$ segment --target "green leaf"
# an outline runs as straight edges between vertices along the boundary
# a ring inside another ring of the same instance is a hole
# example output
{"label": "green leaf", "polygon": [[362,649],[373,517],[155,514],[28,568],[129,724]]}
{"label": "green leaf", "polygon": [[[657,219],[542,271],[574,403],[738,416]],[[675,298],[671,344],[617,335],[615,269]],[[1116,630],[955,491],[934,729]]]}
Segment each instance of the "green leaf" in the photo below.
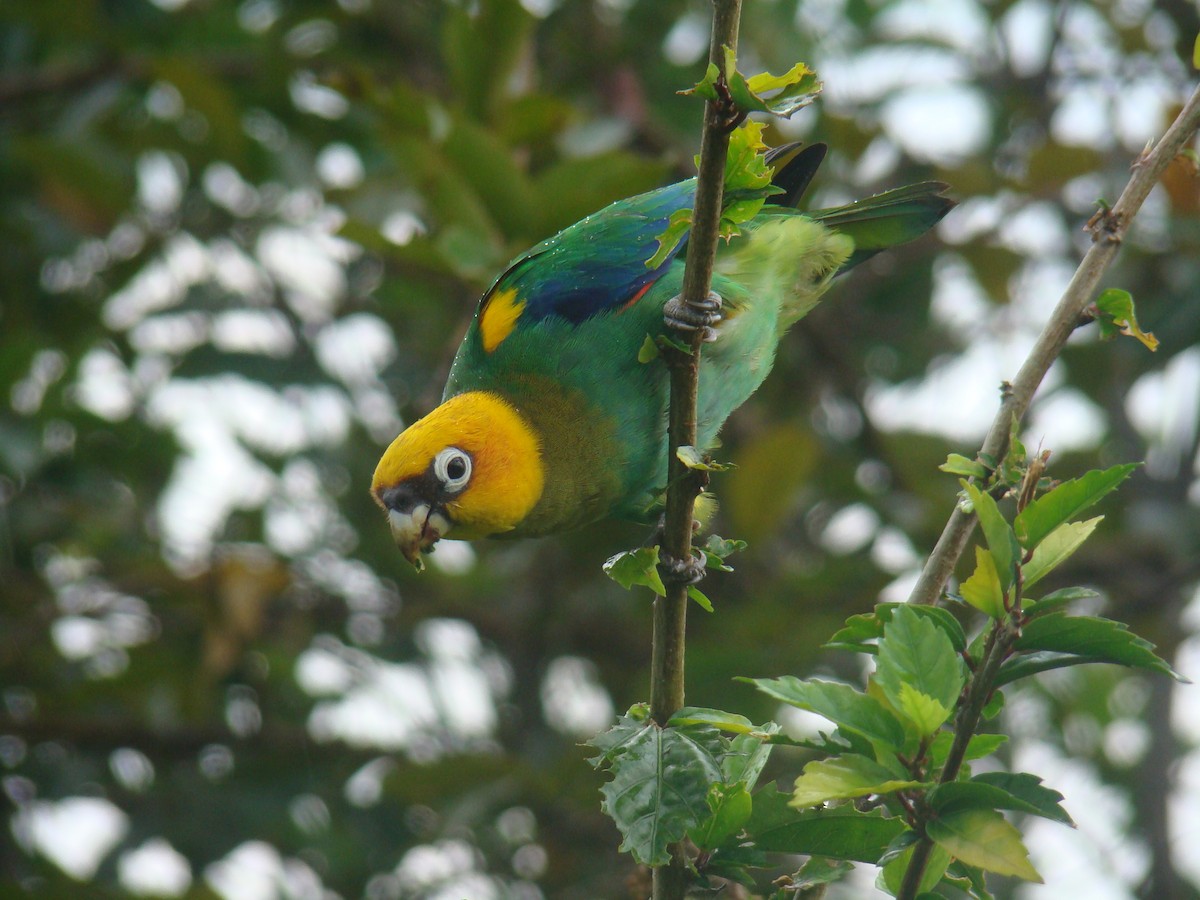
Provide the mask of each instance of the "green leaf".
{"label": "green leaf", "polygon": [[[918,897],[930,891],[938,885],[951,861],[951,855],[942,847],[935,845],[929,856],[917,890]],[[907,869],[915,848],[909,847],[885,865],[882,871],[883,882],[889,892],[898,895]]]}
{"label": "green leaf", "polygon": [[1110,340],[1119,334],[1135,337],[1150,351],[1156,351],[1159,342],[1152,333],[1143,332],[1138,325],[1134,302],[1131,294],[1127,291],[1110,287],[1098,296],[1095,303],[1099,316],[1098,320],[1101,330],[1101,339]]}
{"label": "green leaf", "polygon": [[774,748],[768,740],[780,734],[782,727],[773,721],[756,727],[755,732],[738,735],[731,740],[729,750],[721,760],[721,764],[726,783],[744,782],[748,790],[753,790]]}
{"label": "green leaf", "polygon": [[1037,600],[1026,598],[1023,610],[1027,618],[1031,618],[1053,612],[1066,605],[1079,600],[1095,598],[1101,595],[1093,589],[1082,587],[1068,587],[1056,591]]}
{"label": "green leaf", "polygon": [[688,832],[689,836],[701,850],[714,850],[738,833],[749,818],[752,810],[752,799],[744,783],[732,784],[715,783],[710,785],[707,796],[707,802],[710,812],[710,816]]}
{"label": "green leaf", "polygon": [[718,463],[713,461],[695,447],[688,445],[683,445],[676,448],[676,457],[689,469],[709,472],[724,471],[734,467],[730,464]]}
{"label": "green leaf", "polygon": [[933,735],[949,717],[953,709],[907,684],[903,684],[900,689],[898,709],[914,726],[921,737],[927,737]]}
{"label": "green leaf", "polygon": [[953,813],[927,822],[927,833],[932,840],[958,859],[966,863],[997,874],[1013,876],[1042,884],[1042,878],[1029,862],[1028,852],[1021,841],[1019,833],[998,811],[972,809]]}
{"label": "green leaf", "polygon": [[1004,593],[992,554],[986,551],[982,546],[975,545],[976,565],[974,573],[960,585],[959,593],[964,601],[994,619],[1000,619],[1006,614]]}
{"label": "green leaf", "polygon": [[671,728],[692,725],[710,725],[728,733],[743,734],[758,730],[756,726],[746,717],[733,713],[715,709],[694,707],[683,707],[675,712],[670,718],[668,724]]}
{"label": "green leaf", "polygon": [[715,86],[721,75],[721,69],[714,63],[710,62],[707,67],[705,77],[690,89],[679,91],[679,95],[695,95],[705,100],[716,101],[719,97]]}
{"label": "green leaf", "polygon": [[690,230],[693,218],[693,208],[676,210],[668,220],[668,226],[657,238],[659,246],[655,253],[647,260],[645,265],[649,269],[656,269],[671,257],[680,243]]}
{"label": "green leaf", "polygon": [[969,459],[961,454],[951,453],[943,464],[938,467],[941,471],[956,475],[986,479],[990,474],[988,468],[977,460]]}
{"label": "green leaf", "polygon": [[1002,591],[1007,595],[1015,576],[1016,565],[1021,557],[1021,551],[1012,528],[1001,514],[995,500],[988,493],[981,491],[972,484],[964,482],[963,486],[970,498],[994,562],[1000,581]]}
{"label": "green leaf", "polygon": [[[1106,662],[1158,672],[1183,681],[1182,677],[1154,652],[1154,645],[1129,631],[1123,623],[1099,617],[1076,616],[1065,613],[1053,613],[1028,621],[1014,646],[1016,650],[1026,653],[1041,651],[1067,655],[1078,658],[1077,664],[1087,662]],[[1001,677],[1010,663],[1021,661],[1019,657],[1001,667]]]}
{"label": "green leaf", "polygon": [[750,820],[745,824],[745,830],[759,849],[768,852],[799,853],[836,859],[875,863],[897,836],[908,828],[900,818],[884,818],[880,809],[866,814],[850,806],[799,811],[789,806],[790,796],[769,785],[754,795],[754,805]]}
{"label": "green leaf", "polygon": [[[784,75],[778,76],[762,73],[746,79],[737,69],[733,51],[725,46],[725,69],[730,93],[740,109],[747,111],[765,112],[785,119],[814,101],[822,86],[814,72],[802,63],[798,63]],[[769,92],[771,97],[761,96]]]}
{"label": "green leaf", "polygon": [[[969,740],[964,759],[968,761],[983,758],[993,753],[1008,740],[1007,735],[1001,734],[985,733],[973,735]],[[954,737],[953,733],[949,731],[943,731],[936,735],[930,746],[929,753],[931,767],[937,769],[944,765],[952,745]]]}
{"label": "green leaf", "polygon": [[1029,562],[1023,566],[1024,586],[1030,587],[1072,555],[1087,539],[1104,517],[1100,516],[1079,522],[1068,522],[1059,526],[1039,543]]}
{"label": "green leaf", "polygon": [[853,865],[847,861],[841,860],[827,859],[822,857],[811,857],[791,878],[788,890],[799,890],[835,883],[841,880],[853,870]]}
{"label": "green leaf", "polygon": [[623,837],[620,849],[631,853],[638,863],[652,866],[665,864],[669,859],[667,845],[680,839],[710,815],[707,798],[710,785],[724,781],[718,760],[726,748],[717,730],[704,726],[661,728],[655,722],[635,723],[626,718],[613,729],[589,743],[604,751],[594,762],[607,765],[614,778],[602,787],[603,809],[614,821]]}
{"label": "green leaf", "polygon": [[919,781],[894,779],[892,771],[865,756],[853,754],[809,762],[795,782],[791,805],[798,807],[816,806],[830,800],[848,799],[864,796],[889,793],[921,786]]}
{"label": "green leaf", "polygon": [[655,546],[621,552],[608,559],[603,565],[604,572],[612,579],[626,589],[630,589],[635,586],[646,586],[660,596],[665,596],[665,587],[658,572],[659,548]]}
{"label": "green leaf", "polygon": [[713,605],[709,599],[699,588],[694,585],[687,586],[687,596],[701,607],[705,611],[711,613],[714,611]]}
{"label": "green leaf", "polygon": [[[1074,827],[1072,819],[1061,806],[1063,795],[1057,791],[1044,786],[1040,777],[1027,773],[990,772],[976,775],[972,778],[972,782],[994,786],[1034,808],[1037,815]],[[1001,808],[1014,809],[1017,807],[998,807]]]}
{"label": "green leaf", "polygon": [[915,607],[903,605],[894,610],[891,621],[887,623],[881,640],[874,678],[893,707],[903,709],[905,692],[916,691],[934,700],[947,710],[954,709],[964,682],[963,663],[945,632],[928,619],[915,612]]}
{"label": "green leaf", "polygon": [[932,606],[911,606],[900,603],[887,603],[877,605],[872,613],[855,615],[847,619],[845,627],[838,631],[822,647],[830,649],[846,649],[856,652],[877,653],[877,647],[866,643],[882,637],[885,625],[890,621],[895,610],[901,606],[910,609],[919,615],[929,619],[943,631],[951,641],[956,651],[960,652],[967,647],[966,634],[954,615],[944,608]]}
{"label": "green leaf", "polygon": [[1078,478],[1067,481],[1035,500],[1018,514],[1014,522],[1014,529],[1021,546],[1028,550],[1033,549],[1059,526],[1068,521],[1115,489],[1139,466],[1136,462],[1114,466],[1104,470],[1093,470]]}
{"label": "green leaf", "polygon": [[745,541],[734,539],[725,539],[716,534],[709,534],[703,547],[706,554],[711,558],[715,558],[722,561],[733,554],[744,551],[748,545]]}
{"label": "green leaf", "polygon": [[931,810],[940,817],[965,810],[977,809],[996,810],[1004,809],[1046,817],[1071,825],[1071,820],[1058,804],[1063,795],[1040,786],[1040,780],[1033,776],[1028,776],[1034,779],[1035,786],[1046,795],[1039,798],[1041,802],[1036,804],[1014,794],[995,783],[974,780],[953,782],[935,786],[927,795],[927,802]]}
{"label": "green leaf", "polygon": [[875,699],[848,685],[816,679],[801,680],[793,675],[770,679],[738,679],[754,685],[761,691],[785,703],[825,717],[841,728],[858,734],[873,742],[879,742],[892,749],[899,749],[904,745],[905,735],[902,724]]}
{"label": "green leaf", "polygon": [[642,364],[646,364],[657,358],[661,355],[659,349],[652,336],[651,337],[648,333],[639,350],[637,357],[638,362]]}
{"label": "green leaf", "polygon": [[1200,69],[1200,34],[1198,34],[1194,44],[1192,62],[1195,69]]}

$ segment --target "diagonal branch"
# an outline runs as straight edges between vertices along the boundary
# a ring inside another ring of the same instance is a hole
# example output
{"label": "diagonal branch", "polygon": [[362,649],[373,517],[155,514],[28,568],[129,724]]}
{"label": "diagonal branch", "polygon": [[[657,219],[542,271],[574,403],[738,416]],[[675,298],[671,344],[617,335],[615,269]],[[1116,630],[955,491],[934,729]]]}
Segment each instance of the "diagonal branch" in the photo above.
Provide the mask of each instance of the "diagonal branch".
{"label": "diagonal branch", "polygon": [[[1165,169],[1200,127],[1200,88],[1197,88],[1167,131],[1154,147],[1134,162],[1132,176],[1115,205],[1087,223],[1093,242],[1017,375],[1005,389],[1004,399],[980,450],[982,456],[1000,460],[1007,452],[1012,421],[1021,420],[1028,410],[1034,394],[1054,360],[1059,356],[1072,332],[1086,317],[1101,277],[1116,255],[1124,236],[1144,201]],[[972,533],[976,520],[973,514],[964,514],[957,506],[951,515],[907,602],[929,605],[938,600]]]}

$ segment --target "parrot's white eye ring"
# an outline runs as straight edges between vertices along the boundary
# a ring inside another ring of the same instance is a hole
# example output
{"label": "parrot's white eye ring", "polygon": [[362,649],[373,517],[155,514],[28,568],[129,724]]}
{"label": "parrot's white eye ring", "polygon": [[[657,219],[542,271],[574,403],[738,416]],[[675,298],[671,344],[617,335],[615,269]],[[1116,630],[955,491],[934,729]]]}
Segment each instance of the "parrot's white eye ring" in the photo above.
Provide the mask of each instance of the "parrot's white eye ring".
{"label": "parrot's white eye ring", "polygon": [[447,447],[438,453],[434,459],[433,466],[434,475],[446,491],[452,493],[458,493],[466,487],[470,480],[472,472],[472,460],[469,454],[456,447]]}

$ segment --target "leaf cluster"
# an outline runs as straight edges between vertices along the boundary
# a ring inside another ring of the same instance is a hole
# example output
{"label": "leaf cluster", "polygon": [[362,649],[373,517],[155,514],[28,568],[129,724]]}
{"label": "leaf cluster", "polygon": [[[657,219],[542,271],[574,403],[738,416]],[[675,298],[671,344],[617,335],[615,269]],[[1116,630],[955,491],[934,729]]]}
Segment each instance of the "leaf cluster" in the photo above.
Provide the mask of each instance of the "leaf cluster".
{"label": "leaf cluster", "polygon": [[[864,688],[825,679],[790,676],[741,679],[777,701],[825,718],[832,728],[812,740],[789,740],[775,723],[755,725],[737,714],[708,709],[684,709],[664,728],[633,714],[592,743],[603,752],[593,761],[614,776],[604,789],[605,806],[624,836],[623,848],[650,866],[666,862],[668,844],[688,838],[699,849],[692,863],[701,882],[719,877],[751,884],[753,868],[765,866],[771,853],[806,854],[810,862],[784,882],[787,890],[838,879],[850,860],[878,864],[880,886],[897,897],[938,897],[939,884],[985,900],[987,873],[1041,881],[1011,815],[1037,816],[1072,826],[1059,794],[1031,773],[971,772],[970,763],[995,752],[1007,738],[985,726],[1003,707],[1003,686],[1048,669],[1100,661],[1177,676],[1149,643],[1111,619],[1072,614],[1070,603],[1095,595],[1085,588],[1067,588],[1036,598],[1025,593],[1071,555],[1091,535],[1103,517],[1079,518],[1129,476],[1137,466],[1125,463],[1056,484],[1043,477],[1047,453],[1028,461],[1019,443],[1002,465],[987,468],[996,482],[990,489],[963,482],[964,499],[979,517],[984,543],[976,548],[974,571],[949,598],[950,608],[887,603],[847,620],[824,646],[872,656],[875,667]],[[788,790],[755,786],[772,746],[797,745],[815,753]],[[638,551],[610,561],[610,575],[649,585],[657,575],[650,552]],[[1018,498],[1008,515],[992,493]],[[963,626],[972,609],[986,616],[971,629]],[[713,553],[731,549],[732,542],[711,538]],[[950,469],[980,464],[951,458]]]}

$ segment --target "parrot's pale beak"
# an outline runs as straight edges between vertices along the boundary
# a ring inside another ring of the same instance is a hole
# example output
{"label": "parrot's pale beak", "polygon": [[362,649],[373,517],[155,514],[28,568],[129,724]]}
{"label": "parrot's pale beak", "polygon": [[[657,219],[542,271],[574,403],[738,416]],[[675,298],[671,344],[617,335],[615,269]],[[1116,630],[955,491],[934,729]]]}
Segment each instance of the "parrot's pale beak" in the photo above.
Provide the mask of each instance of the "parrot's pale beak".
{"label": "parrot's pale beak", "polygon": [[431,508],[427,503],[419,503],[410,510],[388,509],[387,513],[389,526],[394,540],[406,559],[420,571],[423,567],[421,553],[429,551],[437,541],[452,528],[450,521],[440,510]]}

